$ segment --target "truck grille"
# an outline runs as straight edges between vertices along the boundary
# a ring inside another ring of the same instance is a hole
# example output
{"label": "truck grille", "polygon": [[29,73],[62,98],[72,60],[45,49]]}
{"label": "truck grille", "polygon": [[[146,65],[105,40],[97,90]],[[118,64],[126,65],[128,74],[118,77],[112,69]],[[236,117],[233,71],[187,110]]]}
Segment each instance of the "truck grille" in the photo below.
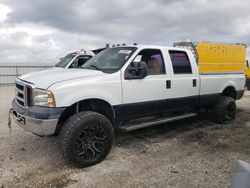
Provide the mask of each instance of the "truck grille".
{"label": "truck grille", "polygon": [[30,87],[27,83],[23,82],[22,81],[17,79],[15,84],[16,86],[16,94],[15,99],[18,105],[23,106],[21,107],[25,107],[30,106],[31,96],[31,85]]}

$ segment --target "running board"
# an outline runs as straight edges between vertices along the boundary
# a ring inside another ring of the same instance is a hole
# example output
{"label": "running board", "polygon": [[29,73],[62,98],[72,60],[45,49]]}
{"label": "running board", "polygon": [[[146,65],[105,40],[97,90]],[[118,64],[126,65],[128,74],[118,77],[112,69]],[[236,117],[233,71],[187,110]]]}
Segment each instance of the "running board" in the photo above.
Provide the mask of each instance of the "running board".
{"label": "running board", "polygon": [[122,131],[126,131],[126,132],[134,130],[151,126],[155,125],[160,124],[171,122],[184,119],[193,117],[197,115],[197,113],[191,113],[187,114],[184,114],[176,116],[170,117],[161,118],[153,120],[146,122],[131,124],[126,124],[118,128]]}

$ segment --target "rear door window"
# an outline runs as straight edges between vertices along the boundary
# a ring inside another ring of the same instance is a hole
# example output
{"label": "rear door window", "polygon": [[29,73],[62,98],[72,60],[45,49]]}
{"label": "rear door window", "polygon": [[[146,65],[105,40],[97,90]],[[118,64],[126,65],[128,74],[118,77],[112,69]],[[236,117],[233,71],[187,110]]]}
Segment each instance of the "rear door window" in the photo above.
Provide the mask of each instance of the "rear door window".
{"label": "rear door window", "polygon": [[186,52],[184,51],[170,50],[169,53],[171,60],[173,68],[174,74],[192,74],[192,70],[190,61]]}

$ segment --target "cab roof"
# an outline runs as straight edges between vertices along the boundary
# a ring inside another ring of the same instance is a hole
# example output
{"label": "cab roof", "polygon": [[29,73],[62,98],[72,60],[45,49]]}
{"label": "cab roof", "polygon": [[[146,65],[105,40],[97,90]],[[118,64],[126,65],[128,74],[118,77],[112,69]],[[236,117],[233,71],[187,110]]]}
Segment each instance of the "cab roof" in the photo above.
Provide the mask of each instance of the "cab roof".
{"label": "cab roof", "polygon": [[191,50],[183,48],[177,47],[168,46],[158,45],[124,45],[122,46],[109,47],[112,48],[120,48],[125,47],[123,48],[128,47],[135,47],[139,49],[156,49],[154,48],[158,49],[171,50],[189,51]]}

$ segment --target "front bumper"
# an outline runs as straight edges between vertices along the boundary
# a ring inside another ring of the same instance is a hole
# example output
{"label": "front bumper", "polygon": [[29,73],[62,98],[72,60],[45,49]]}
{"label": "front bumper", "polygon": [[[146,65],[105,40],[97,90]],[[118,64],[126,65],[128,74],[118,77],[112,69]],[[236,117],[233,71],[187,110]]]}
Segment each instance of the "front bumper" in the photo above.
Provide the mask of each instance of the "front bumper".
{"label": "front bumper", "polygon": [[65,108],[58,108],[38,107],[37,106],[25,108],[18,105],[14,99],[12,102],[12,109],[10,109],[10,113],[11,113],[16,123],[26,130],[40,136],[49,136],[55,134],[56,129],[59,118]]}

